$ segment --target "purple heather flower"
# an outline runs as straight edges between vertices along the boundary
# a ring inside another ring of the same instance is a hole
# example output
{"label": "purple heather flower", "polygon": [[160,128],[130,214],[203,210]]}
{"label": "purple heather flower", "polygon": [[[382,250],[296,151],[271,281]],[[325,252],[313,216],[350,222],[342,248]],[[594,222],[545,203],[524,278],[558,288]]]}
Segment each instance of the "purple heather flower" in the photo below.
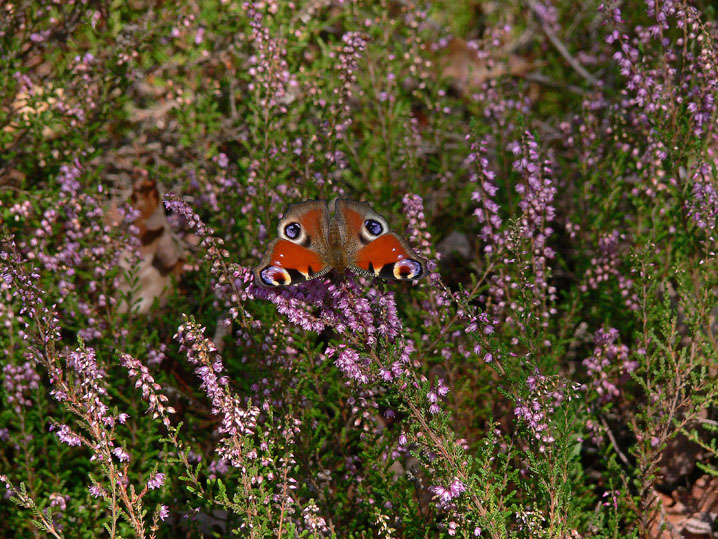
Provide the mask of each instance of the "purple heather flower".
{"label": "purple heather flower", "polygon": [[602,496],[602,498],[606,498],[607,496],[611,496],[611,501],[604,502],[603,505],[606,506],[613,505],[615,509],[618,509],[618,496],[620,496],[620,491],[616,490],[614,491],[606,491]]}
{"label": "purple heather flower", "polygon": [[165,198],[164,204],[166,209],[175,213],[184,219],[188,227],[192,229],[200,237],[210,236],[213,234],[213,230],[205,225],[200,218],[189,205],[189,204],[173,193],[169,193]]}
{"label": "purple heather flower", "polygon": [[[714,175],[710,166],[706,162],[696,167],[697,168],[691,179],[693,183],[692,190],[692,196],[687,205],[688,214],[693,220],[697,226],[710,234],[714,231],[718,217],[718,181]],[[714,165],[718,167],[718,159]]]}
{"label": "purple heather flower", "polygon": [[66,511],[66,503],[70,500],[70,496],[66,495],[63,495],[59,493],[52,493],[49,495],[50,505],[51,507],[55,507],[57,511],[61,512]]}
{"label": "purple heather flower", "polygon": [[103,497],[103,499],[107,495],[104,489],[98,485],[90,485],[89,490],[90,494],[95,498]]}
{"label": "purple heather flower", "polygon": [[544,376],[536,369],[533,375],[527,378],[527,385],[530,390],[528,399],[518,398],[514,412],[515,416],[526,425],[531,435],[530,441],[536,444],[538,451],[542,453],[546,451],[547,447],[554,443],[555,439],[550,432],[550,422],[555,409],[568,397],[569,401],[577,390],[577,386],[569,386],[555,377]]}
{"label": "purple heather flower", "polygon": [[205,31],[203,27],[200,26],[197,30],[195,35],[194,42],[196,45],[200,45],[203,41],[204,39],[204,35]]}
{"label": "purple heather flower", "polygon": [[456,479],[450,484],[449,489],[451,493],[452,497],[456,498],[457,497],[466,490],[465,486],[460,480]]}
{"label": "purple heather flower", "polygon": [[[210,478],[215,478],[219,475],[225,475],[229,470],[229,462],[225,459],[219,458],[221,459],[216,459],[211,462],[208,468]],[[264,450],[266,451],[266,447]]]}
{"label": "purple heather flower", "polygon": [[236,441],[237,436],[251,435],[254,431],[260,411],[256,406],[245,408],[238,397],[229,392],[227,377],[217,377],[217,372],[223,370],[221,357],[217,352],[216,346],[204,336],[204,329],[191,320],[187,320],[178,329],[175,339],[180,343],[180,350],[186,353],[189,362],[199,366],[194,371],[202,381],[200,387],[204,389],[212,404],[212,414],[223,417],[218,432],[229,435],[221,440],[217,452],[221,457],[227,460],[234,466],[241,466],[243,461],[243,449],[241,443]]}
{"label": "purple heather flower", "polygon": [[147,488],[151,490],[160,488],[164,484],[165,478],[165,474],[157,472],[151,475],[147,483]]}
{"label": "purple heather flower", "polygon": [[[326,324],[322,319],[308,312],[315,306],[325,304],[324,299],[331,288],[320,278],[297,286],[280,289],[270,289],[253,285],[249,289],[253,297],[257,299],[266,299],[274,303],[279,313],[287,317],[289,321],[307,331],[318,333],[324,330]],[[343,331],[344,325],[337,323],[336,328],[339,332]]]}
{"label": "purple heather flower", "polygon": [[430,487],[430,491],[432,491],[441,504],[445,504],[450,502],[453,497],[452,493],[451,493],[450,489],[439,486]]}
{"label": "purple heather flower", "polygon": [[496,173],[489,169],[489,161],[485,156],[487,151],[486,147],[489,141],[484,140],[471,143],[471,151],[464,162],[473,169],[469,179],[476,187],[471,196],[472,201],[480,203],[478,207],[474,210],[474,214],[482,226],[479,236],[484,243],[484,251],[488,253],[496,251],[504,242],[504,238],[499,232],[502,222],[499,212],[499,206],[492,200],[498,190],[494,182]]}
{"label": "purple heather flower", "polygon": [[357,351],[344,345],[340,345],[336,348],[328,348],[325,352],[326,356],[330,358],[336,354],[335,365],[349,378],[364,384],[368,383],[369,379],[367,375],[367,369],[368,361],[366,358],[362,359]]}
{"label": "purple heather flower", "polygon": [[121,462],[127,462],[130,460],[130,456],[127,452],[127,451],[120,447],[117,447],[112,450],[112,454]]}
{"label": "purple heather flower", "polygon": [[431,254],[432,238],[428,230],[428,226],[425,219],[423,199],[418,195],[413,195],[405,194],[402,200],[404,209],[404,214],[407,216],[409,225],[408,236],[410,243],[417,248],[417,252],[428,258]]}
{"label": "purple heather flower", "polygon": [[637,366],[637,362],[629,360],[629,351],[628,346],[616,343],[619,336],[618,329],[610,328],[606,330],[599,329],[594,336],[595,346],[593,355],[583,360],[583,364],[592,380],[591,385],[599,396],[602,403],[612,400],[620,395],[618,387],[620,377],[633,371]]}
{"label": "purple heather flower", "polygon": [[65,443],[70,446],[81,446],[81,441],[80,437],[75,434],[68,426],[63,424],[55,433],[58,438],[61,442]]}
{"label": "purple heather flower", "polygon": [[451,483],[448,488],[441,486],[432,486],[428,488],[434,495],[435,499],[437,499],[437,505],[441,508],[447,508],[450,502],[462,494],[466,489],[465,485],[456,477]]}
{"label": "purple heather flower", "polygon": [[7,400],[8,404],[12,405],[15,412],[19,414],[23,408],[32,406],[32,402],[29,398],[28,393],[39,387],[40,378],[31,362],[26,361],[21,365],[16,366],[9,363],[3,367],[3,385],[7,395]]}
{"label": "purple heather flower", "polygon": [[[170,421],[167,415],[175,413],[175,409],[164,404],[168,399],[164,394],[160,393],[161,386],[155,382],[147,367],[143,365],[140,361],[127,354],[121,354],[120,359],[120,364],[128,369],[129,376],[137,379],[134,387],[141,388],[143,398],[149,401],[148,411],[153,413],[153,419],[162,416],[162,421],[168,428]],[[121,414],[120,422],[124,423],[123,419],[126,419],[127,414]]]}

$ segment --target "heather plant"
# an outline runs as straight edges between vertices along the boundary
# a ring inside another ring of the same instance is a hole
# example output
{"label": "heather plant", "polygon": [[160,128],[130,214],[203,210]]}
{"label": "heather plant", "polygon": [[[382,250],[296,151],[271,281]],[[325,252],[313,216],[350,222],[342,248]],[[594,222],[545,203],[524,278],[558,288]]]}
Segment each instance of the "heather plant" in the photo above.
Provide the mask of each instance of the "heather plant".
{"label": "heather plant", "polygon": [[[73,537],[712,537],[718,530],[716,412],[718,393],[716,222],[718,216],[715,7],[699,2],[516,3],[340,1],[73,2],[35,1],[2,5],[0,71],[0,313],[3,350],[0,419],[1,536]],[[408,284],[334,272],[295,286],[265,289],[252,276],[288,203],[337,197],[368,201],[428,262],[428,278]]]}

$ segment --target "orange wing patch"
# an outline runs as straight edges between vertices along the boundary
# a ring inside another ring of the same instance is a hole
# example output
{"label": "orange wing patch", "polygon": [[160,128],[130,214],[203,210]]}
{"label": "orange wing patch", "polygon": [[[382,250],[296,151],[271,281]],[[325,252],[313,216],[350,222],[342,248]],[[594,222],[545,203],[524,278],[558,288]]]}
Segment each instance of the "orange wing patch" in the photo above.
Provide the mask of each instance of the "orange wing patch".
{"label": "orange wing patch", "polygon": [[391,234],[386,234],[381,236],[359,250],[356,256],[356,263],[359,268],[377,273],[386,265],[395,263],[400,260],[413,257],[412,253],[407,252],[398,239]]}
{"label": "orange wing patch", "polygon": [[270,265],[286,269],[293,269],[298,271],[308,277],[323,270],[326,265],[317,254],[313,251],[287,240],[279,240],[274,247],[269,262]]}

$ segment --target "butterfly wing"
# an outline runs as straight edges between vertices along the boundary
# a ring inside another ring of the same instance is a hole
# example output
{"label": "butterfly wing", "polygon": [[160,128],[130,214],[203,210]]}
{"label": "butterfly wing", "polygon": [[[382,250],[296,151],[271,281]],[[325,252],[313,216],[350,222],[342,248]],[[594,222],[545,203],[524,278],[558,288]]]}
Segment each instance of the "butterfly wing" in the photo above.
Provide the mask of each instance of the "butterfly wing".
{"label": "butterfly wing", "polygon": [[329,219],[326,203],[322,201],[308,201],[297,204],[290,205],[279,223],[277,233],[279,237],[271,242],[259,266],[254,269],[255,282],[266,287],[288,286],[319,277],[327,273],[331,268],[326,259]]}
{"label": "butterfly wing", "polygon": [[336,218],[340,223],[340,229],[343,235],[342,239],[345,250],[346,266],[355,273],[367,276],[401,280],[413,280],[421,278],[428,273],[425,259],[419,256],[402,237],[389,231],[388,223],[367,204],[345,199],[337,199],[336,204]]}

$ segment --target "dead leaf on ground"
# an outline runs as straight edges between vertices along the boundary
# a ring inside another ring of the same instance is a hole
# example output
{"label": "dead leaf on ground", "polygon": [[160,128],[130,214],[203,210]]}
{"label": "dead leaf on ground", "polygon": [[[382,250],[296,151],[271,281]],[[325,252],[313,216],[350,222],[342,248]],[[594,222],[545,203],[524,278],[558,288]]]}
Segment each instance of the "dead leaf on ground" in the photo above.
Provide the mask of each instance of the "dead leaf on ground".
{"label": "dead leaf on ground", "polygon": [[[169,227],[161,200],[161,194],[155,181],[147,177],[146,171],[137,171],[140,176],[134,183],[129,202],[140,214],[133,224],[137,227],[139,239],[141,243],[139,260],[129,250],[122,255],[120,265],[125,271],[133,270],[138,281],[134,291],[137,304],[133,308],[140,314],[148,314],[156,298],[162,304],[166,301],[172,282],[172,276],[178,276],[182,273],[184,260],[182,246]],[[123,279],[117,292],[125,296],[132,288],[132,283]],[[108,219],[116,225],[118,213],[115,206],[108,211]],[[128,312],[129,306],[123,300],[119,307],[120,312]]]}
{"label": "dead leaf on ground", "polygon": [[[649,531],[651,537],[662,539],[687,538],[700,539],[716,537],[715,531],[718,518],[718,477],[712,477],[705,475],[695,481],[690,490],[683,488],[676,489],[669,495],[655,491],[657,499],[663,503]],[[666,529],[660,530],[664,524]]]}
{"label": "dead leaf on ground", "polygon": [[476,50],[470,47],[468,42],[460,38],[452,38],[444,50],[444,54],[440,57],[439,66],[443,77],[452,79],[460,92],[465,92],[479,89],[486,81],[500,77],[507,74],[514,76],[521,76],[533,70],[536,66],[533,62],[506,50],[503,54],[507,61],[499,61],[495,60],[490,64],[488,59],[480,58]]}

